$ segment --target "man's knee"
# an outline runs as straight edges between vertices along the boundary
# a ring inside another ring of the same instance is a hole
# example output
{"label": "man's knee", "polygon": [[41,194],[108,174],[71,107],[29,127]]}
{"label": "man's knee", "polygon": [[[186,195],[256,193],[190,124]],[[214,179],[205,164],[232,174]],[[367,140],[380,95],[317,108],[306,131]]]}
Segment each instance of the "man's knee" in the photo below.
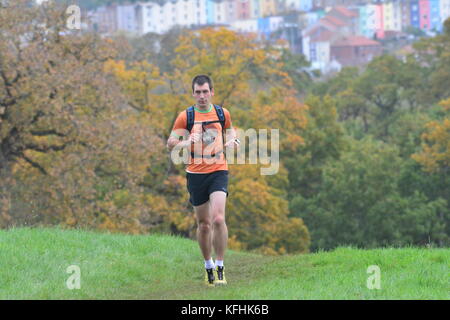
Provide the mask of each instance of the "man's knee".
{"label": "man's knee", "polygon": [[199,221],[198,226],[198,230],[203,233],[207,233],[210,232],[211,228],[211,222],[207,220],[201,220],[203,221]]}
{"label": "man's knee", "polygon": [[225,225],[225,220],[224,215],[216,215],[213,219],[213,223],[214,227],[220,227],[224,225]]}

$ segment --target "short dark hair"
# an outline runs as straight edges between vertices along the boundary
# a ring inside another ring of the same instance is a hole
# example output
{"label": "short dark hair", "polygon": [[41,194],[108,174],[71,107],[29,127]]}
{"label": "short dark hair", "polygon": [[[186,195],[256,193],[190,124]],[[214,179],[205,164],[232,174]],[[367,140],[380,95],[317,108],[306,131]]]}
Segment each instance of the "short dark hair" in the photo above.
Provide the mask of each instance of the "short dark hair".
{"label": "short dark hair", "polygon": [[210,84],[209,85],[210,90],[214,89],[213,88],[213,83],[211,78],[207,75],[198,75],[194,77],[192,81],[192,92],[194,92],[194,86],[195,84],[202,85],[206,83]]}

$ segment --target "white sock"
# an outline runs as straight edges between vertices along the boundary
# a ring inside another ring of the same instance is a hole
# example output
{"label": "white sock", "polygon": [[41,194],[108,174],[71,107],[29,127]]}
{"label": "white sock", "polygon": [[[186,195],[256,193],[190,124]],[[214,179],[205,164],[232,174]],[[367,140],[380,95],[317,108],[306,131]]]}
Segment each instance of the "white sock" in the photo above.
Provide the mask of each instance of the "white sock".
{"label": "white sock", "polygon": [[213,269],[214,267],[214,263],[212,259],[212,258],[208,260],[205,260],[205,268],[208,269]]}
{"label": "white sock", "polygon": [[224,264],[223,260],[216,260],[215,265],[217,267],[223,267],[224,265]]}

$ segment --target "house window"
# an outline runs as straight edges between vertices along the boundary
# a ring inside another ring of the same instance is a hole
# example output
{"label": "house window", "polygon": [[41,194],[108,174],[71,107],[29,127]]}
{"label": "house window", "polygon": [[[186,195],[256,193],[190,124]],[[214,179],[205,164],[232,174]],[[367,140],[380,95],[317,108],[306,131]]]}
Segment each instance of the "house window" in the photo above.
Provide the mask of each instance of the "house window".
{"label": "house window", "polygon": [[316,58],[316,49],[314,45],[312,45],[310,49],[310,54],[311,60],[314,60],[312,61],[316,60],[317,56]]}

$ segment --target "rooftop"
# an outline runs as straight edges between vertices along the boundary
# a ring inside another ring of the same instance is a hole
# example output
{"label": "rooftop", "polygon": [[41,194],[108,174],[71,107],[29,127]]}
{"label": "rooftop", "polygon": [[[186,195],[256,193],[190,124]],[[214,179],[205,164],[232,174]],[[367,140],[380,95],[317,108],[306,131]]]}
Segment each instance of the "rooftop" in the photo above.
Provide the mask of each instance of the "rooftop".
{"label": "rooftop", "polygon": [[328,15],[323,18],[320,20],[328,22],[337,27],[341,27],[347,25],[347,23],[343,21],[338,18],[331,16]]}
{"label": "rooftop", "polygon": [[324,31],[316,35],[312,36],[310,42],[330,42],[330,41],[333,37],[333,32],[326,30],[324,30]]}
{"label": "rooftop", "polygon": [[338,7],[333,8],[332,11],[334,10],[338,12],[340,14],[344,16],[349,18],[358,17],[358,14],[355,12],[345,7],[338,6]]}
{"label": "rooftop", "polygon": [[381,46],[380,42],[375,41],[363,36],[349,36],[340,39],[333,43],[332,46],[335,47],[356,46],[360,47],[363,46]]}

